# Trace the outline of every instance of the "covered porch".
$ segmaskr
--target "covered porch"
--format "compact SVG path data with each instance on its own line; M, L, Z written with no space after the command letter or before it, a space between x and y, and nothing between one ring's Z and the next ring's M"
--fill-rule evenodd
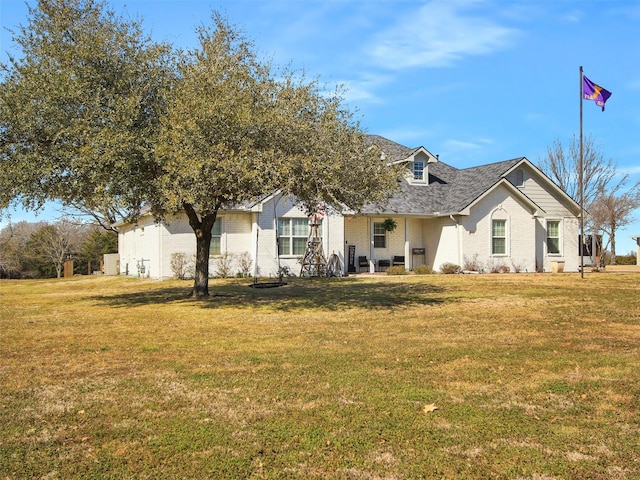
M453 218L447 217L375 216L364 215L360 216L346 216L344 226L346 273L383 272L393 266L400 266L410 271L420 265L427 265L437 269L443 261L458 260L460 256L459 225Z

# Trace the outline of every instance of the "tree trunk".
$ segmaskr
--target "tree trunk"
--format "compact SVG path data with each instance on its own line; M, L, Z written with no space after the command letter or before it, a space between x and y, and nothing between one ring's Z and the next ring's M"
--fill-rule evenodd
M209 214L200 218L194 209L192 205L184 203L183 207L189 219L189 222L196 236L196 260L195 267L194 284L191 296L195 298L204 298L209 296L208 284L209 272L209 260L210 246L212 235L212 229L216 219L217 213L217 208L213 214Z
M614 226L611 230L610 236L611 254L611 265L615 265L617 264L616 257L615 232L615 228Z

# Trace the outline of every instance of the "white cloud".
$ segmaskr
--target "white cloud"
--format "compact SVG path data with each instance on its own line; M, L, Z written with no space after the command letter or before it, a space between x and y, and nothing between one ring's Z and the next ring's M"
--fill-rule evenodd
M618 168L618 172L619 176L621 176L627 174L631 176L640 174L640 166L623 166L625 167L620 167Z
M483 149L487 145L494 143L488 139L480 139L473 141L465 141L450 139L451 140L446 140L443 144L448 150L456 152L464 152L477 151Z
M384 103L384 100L378 96L375 92L379 88L384 86L393 80L390 76L386 75L370 74L364 74L357 78L340 82L345 88L345 100L349 102L359 102L364 101L370 103Z
M474 166L495 161L492 157L495 155L494 148L490 147L496 142L487 138L473 138L461 140L450 138L443 141L440 153L440 159L445 162L458 168L465 168L470 166Z
M442 0L434 0L425 4L418 10L377 35L375 44L370 50L375 62L387 68L396 69L419 67L446 67L467 56L487 54L508 47L519 31L499 24L487 14L483 16L466 12L469 7L477 4L477 2Z

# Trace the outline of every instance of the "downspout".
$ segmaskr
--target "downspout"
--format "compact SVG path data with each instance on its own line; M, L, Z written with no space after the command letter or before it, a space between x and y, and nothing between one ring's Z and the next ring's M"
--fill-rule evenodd
M457 265L461 266L462 267L461 261L463 254L462 249L462 245L460 233L460 227L459 220L455 219L453 215L449 215L449 217L454 223L455 221L456 231L457 253Z

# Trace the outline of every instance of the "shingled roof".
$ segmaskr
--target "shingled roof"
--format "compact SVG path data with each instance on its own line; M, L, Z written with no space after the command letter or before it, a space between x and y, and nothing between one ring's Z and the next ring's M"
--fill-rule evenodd
M458 169L440 161L430 163L428 168L429 180L427 185L415 185L403 178L399 180L399 190L390 200L382 211L372 206L363 209L363 213L368 213L422 215L430 215L434 216L459 213L468 207L481 196L504 178L510 170L525 159L521 157L495 163L463 169ZM406 147L378 135L371 135L366 139L370 144L374 144L383 151L388 162L393 163L405 160L409 161L414 152L423 147L413 148Z

